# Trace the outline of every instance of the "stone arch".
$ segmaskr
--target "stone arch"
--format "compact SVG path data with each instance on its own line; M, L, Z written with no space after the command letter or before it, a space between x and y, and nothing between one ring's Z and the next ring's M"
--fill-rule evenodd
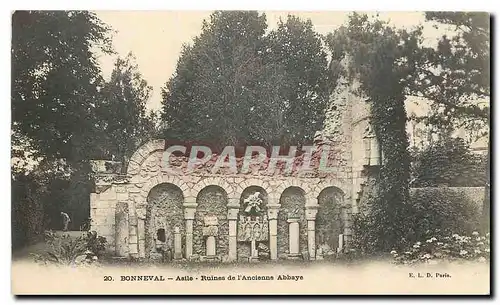
M339 185L339 183L337 183L330 181L324 181L320 183L313 187L310 197L314 199L318 199L319 196L322 191L328 188L330 188L332 187L340 191L345 197L345 193L343 190L343 185Z
M311 192L311 189L309 185L300 180L296 179L287 179L282 183L276 186L276 187L273 192L273 198L280 200L282 195L285 190L291 187L295 187L300 189L304 192L304 196L307 198Z
M152 177L142 188L141 192L141 196L146 199L152 189L156 186L160 184L171 184L176 186L182 191L183 199L189 195L189 188L187 184L177 176L159 175L158 176Z
M345 225L344 219L345 215L345 193L339 188L334 186L330 186L323 189L318 196L318 211L316 217L316 245L322 247L323 253L326 255L333 255L339 246L338 239L339 241L339 235L344 233Z
M182 191L176 184L168 183L159 183L152 187L149 191L146 198L146 210L144 227L145 231L145 243L146 257L153 259L161 259L165 250L173 251L173 235L177 227L183 234L185 229L184 220L184 210L183 206L184 198ZM157 238L160 231L163 232L162 239Z
M159 151L163 151L165 148L165 140L157 139L158 140L153 140L143 145L136 150L129 161L127 168L127 174L131 175L135 175L139 173L142 164L149 156L155 152Z
M234 190L234 194L235 194L237 198L240 198L245 190L246 189L253 186L259 187L265 191L268 196L272 196L272 189L270 183L261 179L260 179L250 178L252 179L245 180L239 184L235 186Z
M197 203L195 217L193 221L193 254L201 256L205 256L207 254L206 249L207 236L204 235L205 219L207 217L217 217L217 233L215 236L216 255L222 259L222 256L228 255L229 249L229 224L227 215L228 213L228 192L221 186L208 183L209 184L197 192L196 199Z
M236 197L233 189L234 189L224 178L220 177L208 177L203 179L194 185L189 192L191 197L197 198L198 194L199 196L200 191L209 186L217 186L223 189L226 193L228 198L237 198L237 195Z
M279 201L280 209L278 215L277 227L278 243L277 247L278 249L278 257L282 257L289 252L289 225L288 220L291 216L298 218L299 228L299 248L300 253L304 252L308 250L307 231L307 222L305 210L306 206L307 198L306 190L299 186L293 185L284 188L280 196Z

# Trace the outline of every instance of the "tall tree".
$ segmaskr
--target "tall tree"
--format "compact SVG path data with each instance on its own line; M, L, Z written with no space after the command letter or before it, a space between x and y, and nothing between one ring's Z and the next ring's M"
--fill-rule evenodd
M266 53L268 62L281 65L284 71L283 84L279 87L283 108L283 123L278 133L284 135L286 142L297 143L312 142L315 132L320 130L324 119L330 86L330 81L327 58L320 35L315 32L311 20L304 21L295 16L289 15L285 21L280 20L277 29L270 32L267 38L270 52Z
M63 158L72 163L86 159L95 149L92 140L95 134L94 110L98 100L98 88L102 82L96 57L93 51L97 48L106 53L111 52L109 28L98 19L95 14L87 11L15 11L12 16L12 126L14 133L19 133L28 139L29 150L38 152L43 157L56 159Z
M430 12L426 14L426 20L434 22L440 26L452 30L453 34L449 36L445 35L439 40L437 48L421 48L419 52L415 52L414 61L417 72L412 75L412 82L408 83L408 92L426 99L440 110L437 115L430 118L432 123L451 124L471 130L488 129L490 121L490 20L488 13L472 12ZM483 205L483 230L489 230L490 208L490 166L489 161L490 149L488 140L488 151L486 169L485 198Z
M326 41L332 54L332 74L344 73L337 63L348 55L351 59L348 68L352 77L357 77L361 84L360 89L370 105L370 120L381 147L383 162L380 170L378 191L373 201L369 223L371 226L367 229L368 243L372 250L379 251L386 251L394 247L402 246L412 238L412 228L408 226L408 220L413 212L409 199L410 156L408 150L409 141L406 132L407 116L405 106L405 81L407 76L413 72L413 68L408 59L414 49L418 48L421 29L410 32L403 30L398 30L379 20L372 20L366 15L353 13L346 24L327 36Z
M270 144L285 144L302 143L313 137L316 126L321 126L321 115L325 106L325 80L321 77L326 75L326 55L322 52L320 38L313 32L311 24L291 17L285 22L281 22L278 29L265 36L267 26L265 15L260 15L256 12L237 12L225 11L212 14L209 22L204 22L201 34L194 39L192 46L186 46L179 59L175 76L169 80L163 92L163 119L168 125L166 136L186 140L204 140L217 146L234 145L243 145L251 143Z
M155 118L156 114L147 112L146 104L150 97L152 89L143 78L138 69L134 56L130 53L127 57L117 59L109 81L105 83L102 89L103 100L97 110L100 121L104 123L102 127L104 131L102 143L106 154L122 163L122 169L124 169L131 155L139 146L149 139L154 138L156 134Z
M100 134L99 124L96 118L96 107L100 100L99 90L103 82L95 53L96 49L108 54L112 52L111 43L110 28L99 20L95 14L87 11L17 11L12 14L12 62L11 87L13 156L24 158L22 151L27 151L36 160L45 159L46 163L61 160L70 167L68 191L72 192L66 203L58 203L60 208L65 205L74 208L76 215L72 217L75 224L88 216L89 193L91 189L90 165L88 159L101 155L99 146L96 139ZM31 185L39 185L38 177L44 175L38 175L33 178L35 183L27 184L24 190L32 194ZM13 177L13 186L23 184L23 176L17 175ZM22 209L31 209L21 201L14 201L12 205L18 205ZM39 196L33 199L40 200Z

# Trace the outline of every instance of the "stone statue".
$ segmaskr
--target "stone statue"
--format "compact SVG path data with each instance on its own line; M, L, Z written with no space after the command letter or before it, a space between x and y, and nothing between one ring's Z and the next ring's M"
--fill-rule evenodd
M258 213L259 212L261 211L261 207L260 206L262 203L263 202L261 198L260 197L260 192L255 192L255 193L251 195L243 201L246 205L245 211L246 213L250 213L252 210Z

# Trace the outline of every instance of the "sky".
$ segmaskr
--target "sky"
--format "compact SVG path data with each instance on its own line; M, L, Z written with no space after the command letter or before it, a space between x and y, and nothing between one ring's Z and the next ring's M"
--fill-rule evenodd
M153 94L147 105L149 109L158 110L161 106L161 89L172 75L175 70L177 61L183 44L192 42L193 38L201 33L202 20L209 18L211 11L96 11L97 16L116 31L113 41L117 56L125 57L130 51L134 54L140 71L144 78L153 89ZM265 11L269 28L276 28L280 18L285 19L288 14L292 14L304 19L310 19L318 33L326 34L336 29L347 20L348 12L324 11L291 12L283 11ZM381 19L388 21L395 26L409 28L425 22L424 14L420 12L383 12L379 13ZM116 56L101 56L99 58L105 79L110 76ZM424 29L424 34L430 44L443 34L428 24ZM376 12L366 12L371 15Z
M115 31L113 42L114 48L117 54L112 56L100 55L99 59L105 79L110 77L116 56L125 57L130 51L134 54L139 69L143 77L153 89L151 97L147 104L147 108L151 110L159 110L161 106L161 90L174 72L183 44L192 43L193 38L200 34L203 20L208 19L212 11L95 11L98 17ZM335 11L265 11L269 31L276 27L280 19L285 19L290 13L303 19L310 19L316 31L320 34L326 34L332 32L347 21L349 12ZM424 12L380 12L370 11L365 13L371 16L378 14L378 18L388 22L398 28L412 28L423 24L424 45L435 45L437 41L442 35L450 32L449 28L435 28L433 23L425 21ZM427 103L415 98L409 98L406 102L408 115L424 116L429 108ZM408 131L412 138L412 125L408 124ZM484 146L483 140L478 146Z

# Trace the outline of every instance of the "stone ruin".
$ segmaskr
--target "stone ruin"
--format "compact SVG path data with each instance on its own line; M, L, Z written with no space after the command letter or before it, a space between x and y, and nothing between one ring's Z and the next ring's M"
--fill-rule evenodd
M315 139L316 145L327 145L335 150L334 170L325 175L312 172L301 175L295 173L266 175L256 170L246 174L236 173L213 174L202 167L190 173L173 173L165 170L163 156L168 143L164 140L153 140L139 148L132 156L125 171L117 170L113 162L100 160L94 163L97 178L95 191L90 198L92 229L108 239L108 251L119 257L159 260L167 253L173 260L225 261L258 261L265 253L270 260L285 259L322 259L327 252L343 251L349 244L351 233L351 216L358 211L368 171L381 163L377 141L370 129L368 105L356 93L356 83L340 79L327 112L325 128ZM179 165L186 161L181 158L172 156Z

